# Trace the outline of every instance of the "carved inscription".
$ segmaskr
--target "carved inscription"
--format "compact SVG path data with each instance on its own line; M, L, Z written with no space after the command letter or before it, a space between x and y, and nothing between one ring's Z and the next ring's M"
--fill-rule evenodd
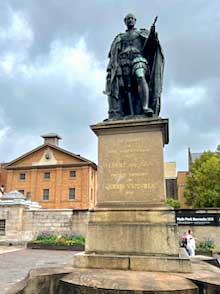
M128 183L126 184L108 184L105 186L107 191L112 190L117 190L132 189L136 190L145 189L153 189L155 188L155 184L145 183L147 184L141 183L143 184L135 183L137 184L133 183Z
M108 193L110 193L112 198L117 195L132 196L137 195L150 195L154 194L157 189L157 186L154 182L152 176L152 167L155 171L155 161L152 160L152 153L148 146L150 145L146 143L146 137L141 137L139 133L137 137L128 136L124 137L115 137L115 140L111 141L111 144L106 144L104 149L105 157L103 161L103 171L105 175L105 181L104 190Z

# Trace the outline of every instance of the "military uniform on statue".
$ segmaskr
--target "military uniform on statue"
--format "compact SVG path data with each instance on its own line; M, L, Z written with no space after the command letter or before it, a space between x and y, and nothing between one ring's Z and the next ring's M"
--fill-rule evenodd
M127 27L126 32L117 35L113 41L109 54L109 63L107 69L106 94L108 95L109 107L109 119L118 119L125 116L144 115L151 117L152 116L158 116L160 111L160 97L162 89L162 85L164 62L164 58L155 28L156 18L149 31L145 29L137 30L135 27L136 19L133 14L128 14L124 20Z

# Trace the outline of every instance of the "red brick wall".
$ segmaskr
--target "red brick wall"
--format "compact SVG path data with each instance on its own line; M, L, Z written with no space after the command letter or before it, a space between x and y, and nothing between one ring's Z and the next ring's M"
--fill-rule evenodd
M187 171L180 171L179 173L178 171L177 177L177 181L178 197L179 202L180 200L181 208L189 208L189 206L184 202L186 201L184 196L184 192L187 179L188 173Z
M4 163L0 163L0 186L3 185L4 185L5 189L7 185L7 172L4 168Z
M79 159L54 149L53 151L57 164L53 166L40 166L36 164L42 159L45 149L41 149L15 163L8 167L7 176L7 184L6 191L8 192L14 190L24 190L24 195L27 196L28 191L32 201L37 201L44 208L61 208L84 209L92 208L95 204L96 194L96 169L90 165L78 166L75 165L83 162ZM69 188L75 188L75 200L69 200ZM43 200L43 189L49 189L49 200ZM50 172L50 179L44 179L44 172ZM70 177L70 171L72 170L76 171L76 177ZM25 173L25 180L20 180L19 173ZM64 167L66 163L69 167Z

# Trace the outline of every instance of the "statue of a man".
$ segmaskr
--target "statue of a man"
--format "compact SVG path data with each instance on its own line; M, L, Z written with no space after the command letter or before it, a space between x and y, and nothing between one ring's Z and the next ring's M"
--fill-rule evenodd
M164 59L162 51L155 28L156 18L149 31L145 29L137 30L135 27L136 19L133 14L129 14L123 19L128 29L123 33L118 34L113 41L111 47L109 54L109 63L107 69L107 73L106 88L105 92L108 96L109 108L109 119L119 119L128 116L146 115L147 116L158 116L160 111L160 99L162 88L162 84L164 63Z

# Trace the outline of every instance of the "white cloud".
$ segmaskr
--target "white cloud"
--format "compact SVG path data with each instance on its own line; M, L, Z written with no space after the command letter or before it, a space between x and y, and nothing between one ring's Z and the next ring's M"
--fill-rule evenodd
M27 48L32 44L34 37L33 31L31 29L27 21L23 15L21 13L10 10L10 20L9 25L5 28L0 28L0 42L12 42L18 44L24 48Z
M171 97L173 97L173 99L179 99L177 100L181 102L182 107L184 106L188 108L189 108L196 105L197 104L202 102L206 97L207 93L206 94L206 89L200 86L193 86L195 87L183 88L179 88L175 87L171 88L170 93Z
M13 74L13 70L15 69L16 65L21 65L25 60L28 56L28 50L33 43L34 39L34 35L27 21L21 13L10 10L10 20L8 26L0 28L0 44L4 49L0 51L0 67L3 71L3 73L8 75Z
M6 136L10 129L10 127L6 126L4 127L0 130L0 142L4 142L3 141L6 137Z
M9 54L10 55L5 56L5 58L0 61L0 64L2 68L6 74L10 74L12 72L15 60L14 56Z

